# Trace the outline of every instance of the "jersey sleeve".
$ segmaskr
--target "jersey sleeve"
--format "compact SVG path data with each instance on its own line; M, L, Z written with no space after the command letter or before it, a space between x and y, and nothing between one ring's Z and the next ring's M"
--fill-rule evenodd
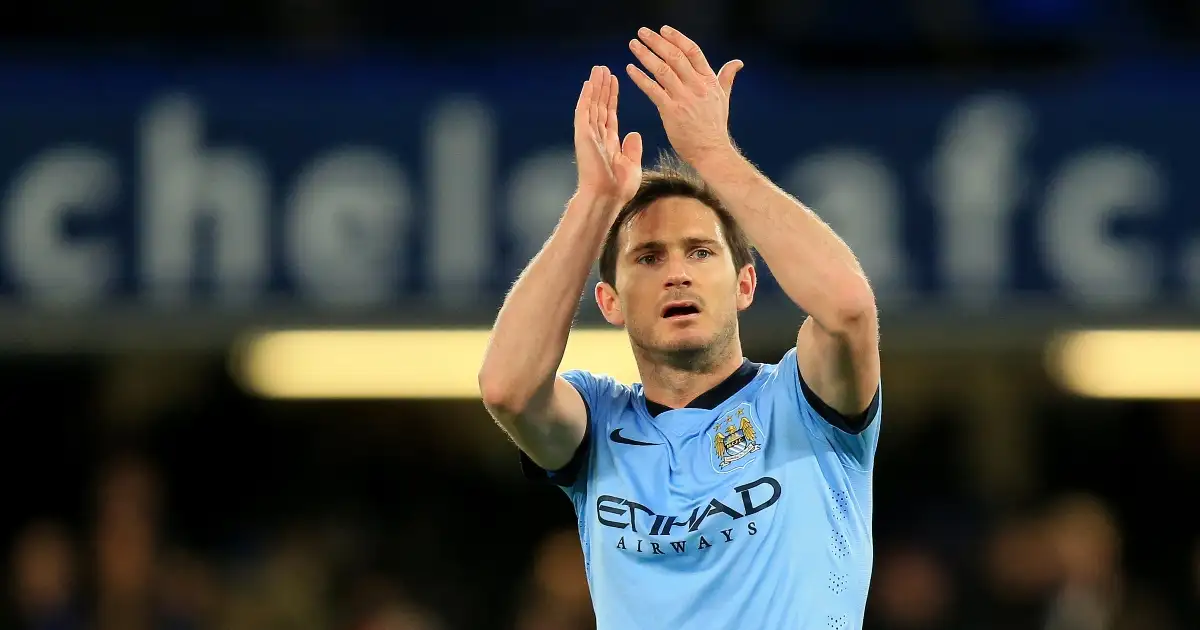
M787 390L788 399L798 407L802 420L811 432L830 443L846 465L859 470L872 469L878 441L882 410L882 385L878 385L874 395L865 412L856 416L846 416L835 410L822 400L808 387L799 369L796 355L797 349L791 348L777 366L777 386Z
M598 376L582 370L571 370L560 375L577 390L583 400L587 414L587 424L584 435L571 460L562 468L555 470L546 470L538 465L522 451L519 456L523 475L529 480L552 483L568 491L582 486L586 479L586 470L592 449L594 426L597 420L597 410L603 411L611 397L612 384L610 377Z

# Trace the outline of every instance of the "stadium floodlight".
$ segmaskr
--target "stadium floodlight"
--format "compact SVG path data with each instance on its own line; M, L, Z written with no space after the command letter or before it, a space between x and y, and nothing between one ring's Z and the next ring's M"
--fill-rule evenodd
M490 331L485 329L429 330L313 330L266 331L248 335L236 345L230 369L240 387L257 396L278 399L392 399L401 398L450 399L479 398L477 376ZM572 330L560 371L586 367L595 372L607 373L622 383L633 383L639 378L625 331L616 328Z
M1070 332L1057 335L1048 347L1047 366L1052 376L1067 390L1081 396L1110 399L1200 399L1200 330L1095 330Z

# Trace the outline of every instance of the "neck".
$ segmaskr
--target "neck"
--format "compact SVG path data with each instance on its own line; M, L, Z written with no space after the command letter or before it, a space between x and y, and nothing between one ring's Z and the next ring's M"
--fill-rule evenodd
M739 340L735 337L722 347L691 353L670 353L663 355L635 347L634 353L646 398L672 408L681 408L730 377L743 363L743 355Z

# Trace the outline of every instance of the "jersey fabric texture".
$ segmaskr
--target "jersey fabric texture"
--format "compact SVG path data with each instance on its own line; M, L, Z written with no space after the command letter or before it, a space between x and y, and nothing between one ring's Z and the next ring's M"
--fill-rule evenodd
M550 481L562 488L574 504L590 590L599 630L703 628L714 630L735 629L854 630L861 629L872 568L872 469L880 428L881 388L861 419L844 419L816 397L804 382L792 348L777 365L746 362L731 378L683 409L668 409L645 399L641 385L626 386L604 376L576 370L562 374L581 394L589 413L587 434L570 464L559 471L543 471L522 454L526 476Z

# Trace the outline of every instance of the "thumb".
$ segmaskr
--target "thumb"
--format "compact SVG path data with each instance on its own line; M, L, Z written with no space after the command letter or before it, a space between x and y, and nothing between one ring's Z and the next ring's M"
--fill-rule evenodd
M626 135L622 144L621 153L631 162L636 165L640 166L641 162L643 147L642 138L638 132L631 132Z
M718 74L718 79L719 83L727 95L730 94L735 76L745 65L742 61L736 59L730 61L723 65Z

